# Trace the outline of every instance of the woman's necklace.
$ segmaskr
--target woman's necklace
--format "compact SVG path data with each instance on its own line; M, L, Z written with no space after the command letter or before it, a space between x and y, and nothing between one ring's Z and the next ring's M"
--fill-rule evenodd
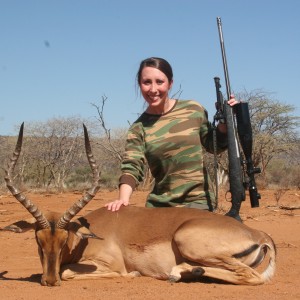
M165 103L164 110L162 114L163 115L167 113L173 108L176 101L174 99L168 98Z

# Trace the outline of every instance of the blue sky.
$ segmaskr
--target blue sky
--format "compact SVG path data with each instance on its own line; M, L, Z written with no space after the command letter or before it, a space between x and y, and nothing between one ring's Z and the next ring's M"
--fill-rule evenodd
M197 100L207 108L211 121L214 114L215 90L213 77L219 76L223 84L223 91L226 92L216 18L221 16L232 91L252 90L261 89L272 94L273 99L296 106L295 115L299 116L300 50L300 0L275 1L267 0L154 0L150 1L138 0L71 0L35 0L0 0L0 30L1 34L0 51L0 135L16 134L16 127L22 122L45 121L54 117L79 116L90 119L96 117L96 110L90 103L98 103L104 94L109 98L104 109L108 128L128 127L128 121L133 122L144 107L144 101L136 92L135 76L141 60L151 56L158 56L167 59L173 67L174 77L173 92L182 89L181 98Z

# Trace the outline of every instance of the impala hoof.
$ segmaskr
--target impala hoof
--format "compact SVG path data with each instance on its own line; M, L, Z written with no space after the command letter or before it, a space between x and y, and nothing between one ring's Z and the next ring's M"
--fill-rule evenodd
M171 275L170 275L168 279L169 282L172 283L178 282L181 278L177 276Z
M198 267L196 269L195 267L192 271L192 274L195 276L199 277L203 275L205 272L203 269L204 268Z

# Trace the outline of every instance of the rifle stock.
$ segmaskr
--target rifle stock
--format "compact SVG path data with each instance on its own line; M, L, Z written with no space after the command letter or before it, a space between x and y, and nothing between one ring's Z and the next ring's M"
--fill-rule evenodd
M240 209L241 205L241 202L245 200L245 192L243 184L242 176L240 152L239 153L238 141L236 135L235 126L232 109L225 101L225 112L227 127L228 151L228 159L229 179L231 198L231 203L232 205L229 211L226 215L233 217L241 221L239 214Z

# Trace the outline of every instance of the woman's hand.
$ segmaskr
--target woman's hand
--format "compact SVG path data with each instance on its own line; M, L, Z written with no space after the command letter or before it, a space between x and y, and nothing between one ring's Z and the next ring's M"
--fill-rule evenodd
M217 127L219 131L220 132L226 134L227 132L227 127L226 123L219 123ZM227 104L231 106L232 107L236 105L240 102L235 99L234 95L231 95L229 101L228 99Z
M234 95L231 95L229 100L227 101L227 105L228 103L231 107L239 103L240 102L236 100Z
M119 199L114 201L113 201L106 204L105 203L105 207L107 207L107 209L112 211L115 212L113 211L118 211L122 205L127 206L128 206L129 202L130 201L126 200Z
M107 207L107 209L112 211L114 212L119 210L121 206L128 206L129 204L129 200L132 194L133 190L131 186L127 184L121 184L119 192L119 199L116 200L105 204L105 207Z

